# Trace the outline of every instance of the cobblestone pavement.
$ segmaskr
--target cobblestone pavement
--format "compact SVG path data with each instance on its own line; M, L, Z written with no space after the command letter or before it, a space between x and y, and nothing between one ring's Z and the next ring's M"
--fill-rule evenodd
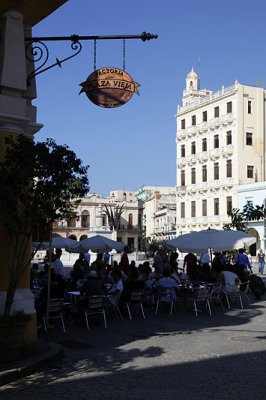
M250 400L266 398L266 331L265 326L266 308L266 296L257 303L254 298L244 310L236 307L230 310L213 307L213 316L203 312L197 317L192 312L179 307L171 317L166 310L161 310L156 318L153 310L146 310L148 319L144 320L138 315L131 321L125 318L124 322L110 315L108 319L108 326L106 330L100 320L88 331L82 326L67 324L67 331L64 335L59 327L47 335L47 339L60 343L64 348L65 355L59 367L35 374L0 388L0 400L46 400L50 399L93 400L133 399L144 400L152 398L153 400L170 399L188 400L192 399L205 400L235 399Z

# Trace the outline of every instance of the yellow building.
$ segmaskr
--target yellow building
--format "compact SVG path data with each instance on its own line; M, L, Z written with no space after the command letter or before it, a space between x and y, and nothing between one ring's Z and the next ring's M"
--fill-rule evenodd
M5 150L4 140L5 136L23 134L29 137L33 137L36 132L43 126L37 123L36 116L37 112L36 107L32 105L32 101L36 96L36 90L34 78L31 82L31 86L27 87L27 77L33 69L33 64L26 61L25 53L25 37L31 37L31 31L32 27L45 18L63 4L66 3L66 0L48 0L44 1L28 0L1 0L0 5L0 29L1 33L0 46L0 159L2 158ZM29 287L29 271L26 271L22 278L16 293L12 311L21 310L33 316L32 322L28 327L26 334L26 339L27 343L33 342L36 338L36 327L35 318L34 299ZM3 311L9 280L8 273L9 241L4 226L0 224L0 251L1 257L0 280L0 315Z

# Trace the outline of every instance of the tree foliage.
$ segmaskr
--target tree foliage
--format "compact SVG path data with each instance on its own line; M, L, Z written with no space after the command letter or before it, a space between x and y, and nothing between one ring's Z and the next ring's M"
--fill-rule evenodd
M29 247L33 231L41 226L45 232L55 220L69 217L79 202L79 198L85 195L89 191L87 174L88 166L83 166L81 160L65 145L57 145L54 140L48 139L44 142L35 143L27 137L21 135L15 138L6 137L6 149L3 161L0 162L0 222L10 240L10 254L9 261L10 281L7 296L11 295L8 306L10 310L5 309L5 313L10 312L14 294L22 274L30 264L30 260L22 262Z
M252 202L248 201L241 211L241 210L237 208L233 208L229 213L228 211L228 215L231 219L231 222L229 224L225 224L224 227L225 230L235 229L243 231L246 231L248 227L248 223L251 221L258 221L266 218L266 210L264 204L254 206Z

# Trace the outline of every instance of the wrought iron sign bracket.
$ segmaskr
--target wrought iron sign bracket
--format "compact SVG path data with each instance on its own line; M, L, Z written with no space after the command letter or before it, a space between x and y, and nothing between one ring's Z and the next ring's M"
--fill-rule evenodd
M32 79L36 76L56 66L61 67L62 64L68 60L76 56L81 52L82 48L81 41L95 40L117 40L140 39L143 41L145 41L158 38L158 35L144 32L140 35L114 35L92 36L80 36L75 34L70 36L48 37L37 37L25 38L25 41L28 42L26 46L26 59L34 63L35 62L42 62L35 70L31 72L27 78L27 85L29 86ZM71 49L75 52L69 56L65 58L60 60L56 57L56 62L44 68L49 59L49 51L47 46L44 42L49 41L71 41Z

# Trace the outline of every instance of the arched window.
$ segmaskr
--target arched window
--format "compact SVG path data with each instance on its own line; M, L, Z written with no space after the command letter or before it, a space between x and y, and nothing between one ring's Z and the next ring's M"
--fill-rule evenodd
M81 241L87 239L87 235L82 235L79 240Z
M81 227L84 228L88 228L90 225L90 215L88 211L87 210L83 210L85 211L82 211L81 216Z
M129 228L132 228L133 222L133 215L131 212L128 217L128 222Z
M72 234L73 235L69 235L68 238L73 240L77 240L77 237L76 236Z

